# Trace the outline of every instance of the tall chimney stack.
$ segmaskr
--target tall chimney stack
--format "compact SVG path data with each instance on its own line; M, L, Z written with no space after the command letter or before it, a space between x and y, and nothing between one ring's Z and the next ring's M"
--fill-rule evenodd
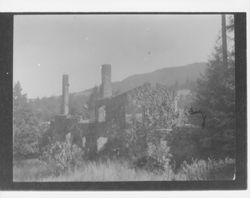
M63 74L62 83L62 99L61 110L61 114L66 115L68 115L69 111L69 76L65 74L64 76Z
M101 71L102 75L102 81L101 90L101 94L102 98L107 98L112 96L112 92L111 77L111 65L109 64L103 64L102 67Z

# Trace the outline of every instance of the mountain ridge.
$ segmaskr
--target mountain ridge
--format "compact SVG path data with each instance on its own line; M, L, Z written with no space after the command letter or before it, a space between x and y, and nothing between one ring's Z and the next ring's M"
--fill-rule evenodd
M172 86L177 83L179 84L183 84L187 82L188 81L196 81L200 75L204 73L207 66L207 62L196 62L191 64L179 66L162 68L154 71L140 74L135 74L127 77L120 81L113 81L112 84L113 93L118 93L116 92L122 93L139 86L142 85L147 82L154 84L158 83L163 84L168 86ZM78 92L74 92L71 94L76 95L84 95L88 96L93 88L91 88Z

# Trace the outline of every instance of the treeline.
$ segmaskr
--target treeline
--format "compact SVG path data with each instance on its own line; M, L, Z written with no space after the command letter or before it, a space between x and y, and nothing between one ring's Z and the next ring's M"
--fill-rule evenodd
M34 111L38 117L39 120L44 122L49 121L51 121L56 114L60 114L61 98L60 96L52 96L50 97L46 97L33 99L29 99L29 103ZM69 99L69 113L72 115L79 115L83 117L83 119L88 119L88 110L87 112L88 107L85 105L89 98L89 96L84 95L70 94Z

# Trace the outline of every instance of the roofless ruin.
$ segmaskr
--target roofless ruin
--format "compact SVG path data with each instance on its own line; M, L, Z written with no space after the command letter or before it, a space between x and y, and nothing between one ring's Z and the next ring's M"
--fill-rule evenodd
M167 93L167 101L161 96L165 89L160 87L157 90L152 88L150 84L144 84L144 85L115 96L112 95L111 70L111 64L103 64L101 70L102 82L100 86L100 99L93 101L94 105L89 120L83 120L78 116L69 115L69 75L63 75L62 82L62 96L61 111L59 115L55 115L54 121L51 121L49 132L51 137L54 141L63 141L67 140L71 144L75 144L84 148L86 152L91 154L92 156L100 151L100 141L103 145L107 142L116 139L116 141L124 141L133 131L135 126L156 131L159 135L160 139L170 131L172 126L178 122L178 118L166 120L161 120L161 119L154 121L150 120L150 114L153 110L150 106L150 102L155 102L154 108L159 107L159 108L168 107L169 115L169 119L173 114L177 114L179 110L176 101L176 95L172 92ZM156 110L160 113L159 109Z

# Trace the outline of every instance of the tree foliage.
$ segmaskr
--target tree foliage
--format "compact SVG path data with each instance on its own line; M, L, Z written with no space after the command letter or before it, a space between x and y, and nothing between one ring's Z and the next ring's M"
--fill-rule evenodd
M153 164L164 169L169 163L172 156L169 151L168 141L164 141L164 135L176 125L176 121L179 113L175 109L175 98L176 96L175 91L170 89L166 86L158 84L156 86L152 86L147 83L142 86L137 88L133 90L131 96L133 105L131 109L135 111L135 115L142 114L142 118L141 119L136 116L134 120L128 123L126 131L128 144L130 151L130 155L137 158L136 163L139 166L144 166L148 168Z
M61 100L60 102L60 97L54 96L50 96L52 97L46 97L33 99L29 101L29 103L31 106L34 112L37 116L37 118L41 121L49 121L54 118L52 117L56 114L59 114L60 110Z
M210 59L208 64L208 68L206 72L197 82L196 91L195 89L196 97L195 101L193 105L196 108L201 110L206 113L207 118L206 127L209 131L203 138L204 143L208 144L208 142L210 146L209 150L211 154L216 156L225 155L233 155L235 147L235 71L234 50L232 47L228 53L228 68L223 65L222 55L221 40L218 38L218 42L215 48L215 52ZM234 26L232 23L229 27L231 32ZM230 19L231 23L234 21Z
M25 157L32 156L38 153L39 149L38 148L38 141L40 129L38 120L33 111L29 103L26 95L22 94L22 90L21 86L19 82L17 82L14 87L13 92L13 150L14 158Z

